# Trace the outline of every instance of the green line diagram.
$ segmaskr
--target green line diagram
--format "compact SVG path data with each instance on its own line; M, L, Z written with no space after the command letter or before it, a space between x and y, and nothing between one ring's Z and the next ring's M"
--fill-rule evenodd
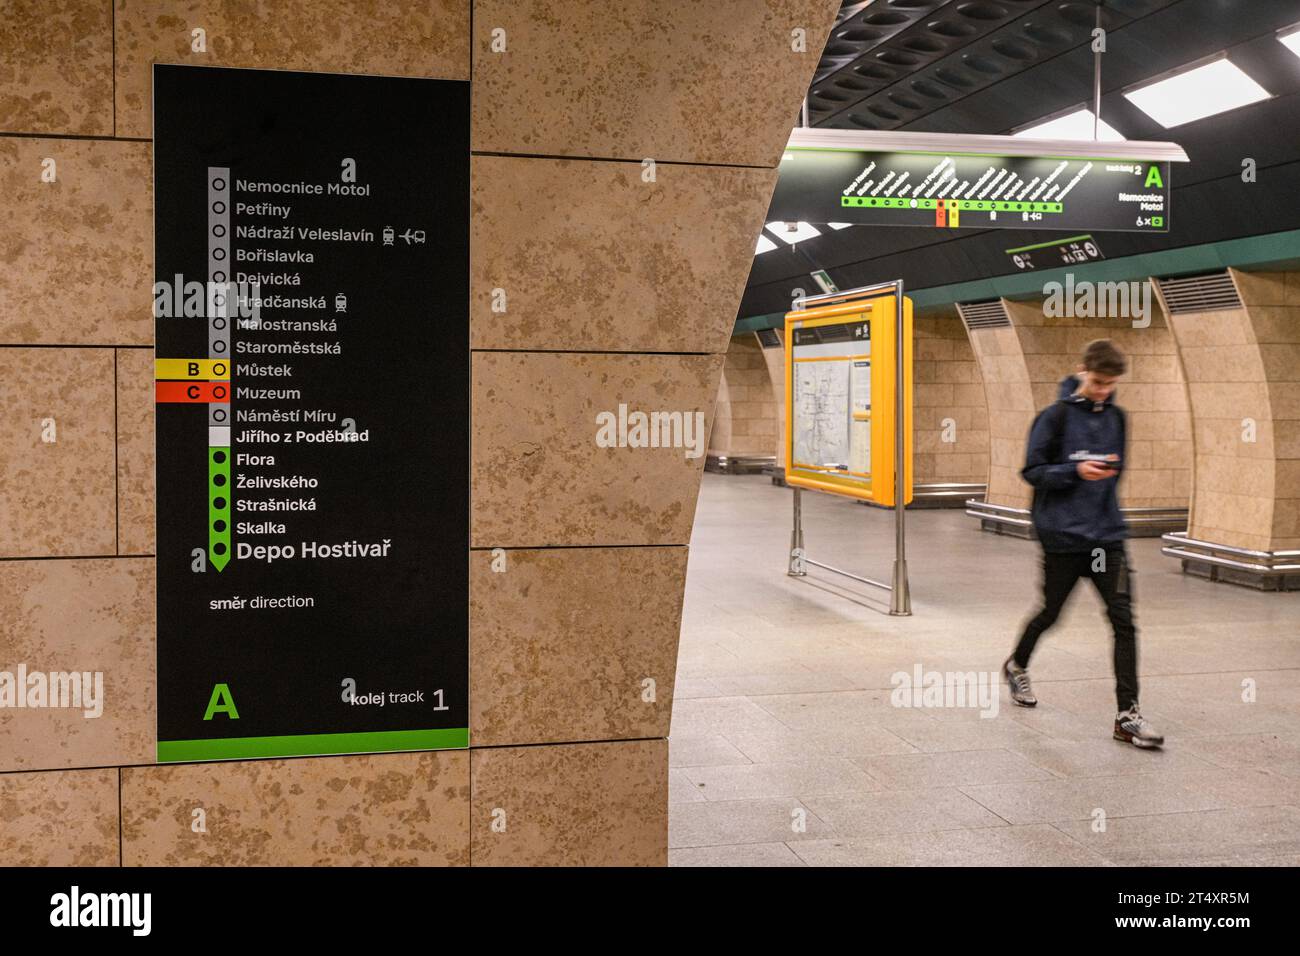
M956 208L961 211L979 211L1059 213L1063 212L1063 204L1059 202L1043 202L992 200L946 199L948 200L919 198L867 196L842 196L840 204L845 207L867 207L932 210L937 208L939 202L943 202L947 209Z

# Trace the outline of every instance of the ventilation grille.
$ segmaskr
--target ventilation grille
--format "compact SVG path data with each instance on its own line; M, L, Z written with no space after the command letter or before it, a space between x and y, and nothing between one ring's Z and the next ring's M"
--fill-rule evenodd
M998 299L989 301L973 303L957 303L956 307L968 331L980 329L1005 328L1013 326L1002 300Z
M1241 309L1243 305L1230 275L1226 271L1203 275L1169 279L1156 279L1169 313L1174 315L1224 310Z
M775 329L763 329L756 332L760 346L764 349L781 348L781 343L780 338Z

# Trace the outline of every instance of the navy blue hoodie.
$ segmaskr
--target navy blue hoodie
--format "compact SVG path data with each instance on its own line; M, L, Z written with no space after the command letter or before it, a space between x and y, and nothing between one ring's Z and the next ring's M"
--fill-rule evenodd
M1099 404L1074 393L1081 382L1072 374L1061 382L1057 402L1040 412L1032 425L1022 477L1035 488L1032 521L1045 552L1085 552L1099 546L1113 546L1127 538L1127 529L1119 507L1116 490L1118 476L1088 482L1078 475L1077 464L1084 460L1102 460L1115 455L1118 469L1122 469L1126 450L1126 426L1124 412L1112 402L1114 393Z

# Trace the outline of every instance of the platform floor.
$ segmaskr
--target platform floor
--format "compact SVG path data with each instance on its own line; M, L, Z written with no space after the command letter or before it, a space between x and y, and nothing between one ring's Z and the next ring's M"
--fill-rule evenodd
M1044 637L1030 668L1041 704L1033 710L1014 707L1000 685L997 716L981 717L978 707L902 708L890 704L894 672L997 672L1035 601L1039 555L1036 543L983 533L961 510L908 512L914 617L890 618L885 593L854 585L863 598L847 598L841 581L814 568L805 580L785 576L792 494L761 476L704 475L691 548L670 743L670 864L684 865L1300 865L1300 593L1267 593L1183 575L1152 538L1132 542L1144 712L1168 738L1163 752L1144 752L1111 738L1114 709L1109 634L1100 600L1085 581L1077 588L1058 625ZM887 582L892 551L892 514L821 494L803 494L807 551L815 559Z

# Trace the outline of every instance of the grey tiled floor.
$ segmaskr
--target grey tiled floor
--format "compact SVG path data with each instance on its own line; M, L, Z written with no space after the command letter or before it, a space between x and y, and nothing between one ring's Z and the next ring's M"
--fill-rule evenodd
M996 672L1035 600L1039 556L1035 543L983 534L961 510L908 512L914 617L890 618L884 593L855 585L849 598L843 582L815 569L802 581L785 576L792 494L764 478L705 475L692 540L670 744L670 863L674 865L1300 865L1300 593L1264 593L1184 576L1151 538L1133 541L1144 712L1168 737L1163 752L1142 752L1110 738L1114 709L1109 634L1098 597L1081 583L1057 626L1044 637L1031 668L1041 705L1033 711L1013 707L1001 687L996 715L985 719L973 708L902 708L891 705L891 675L899 671ZM811 557L880 580L889 580L893 514L821 494L804 493L806 546Z

